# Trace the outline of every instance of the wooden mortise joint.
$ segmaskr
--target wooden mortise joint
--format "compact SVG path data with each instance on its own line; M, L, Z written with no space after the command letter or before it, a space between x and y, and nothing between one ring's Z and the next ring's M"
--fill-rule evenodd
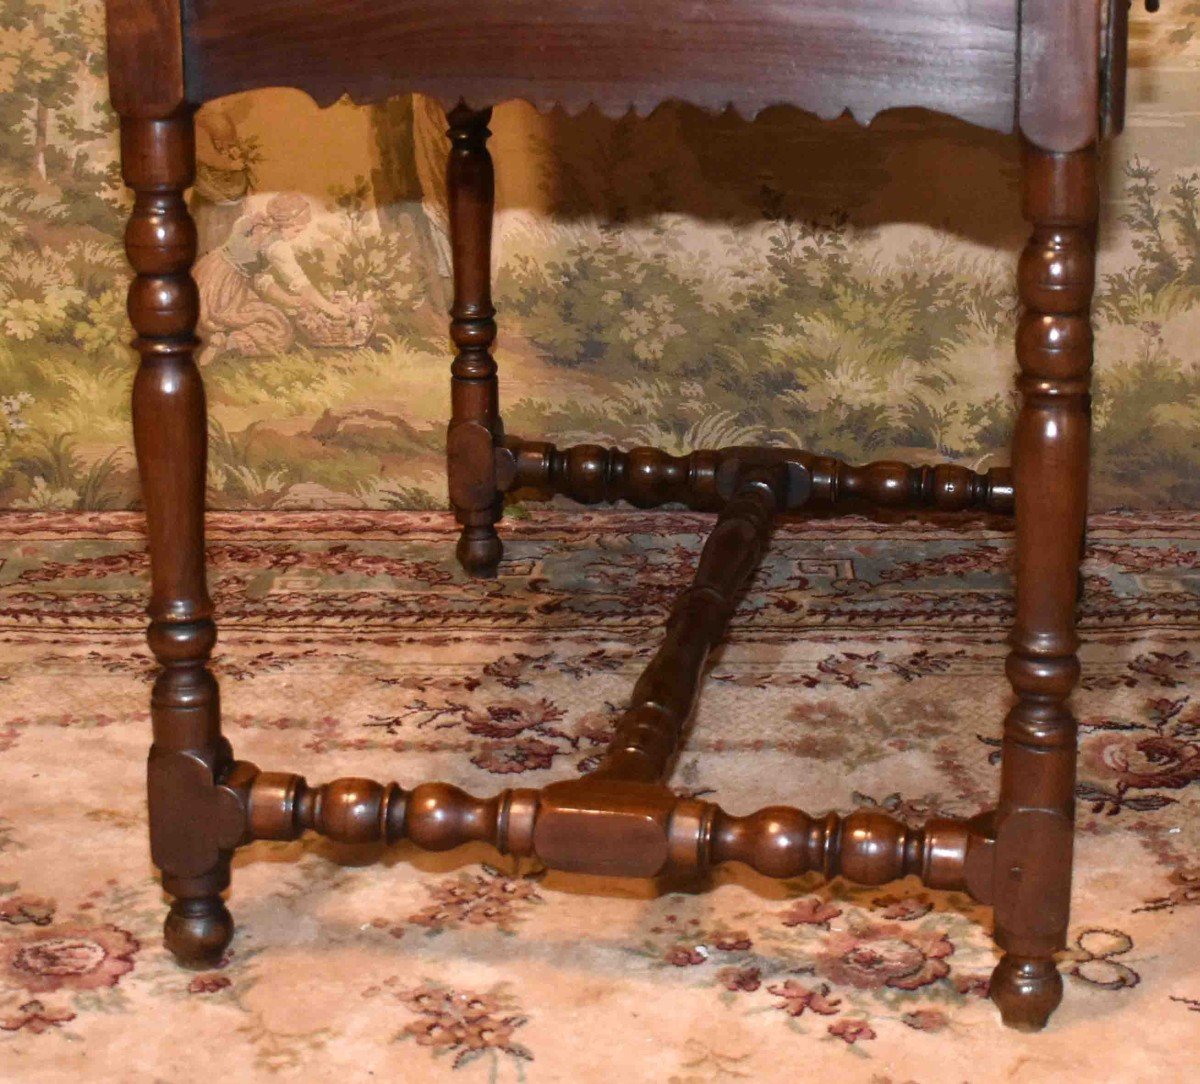
M1005 514L1013 511L1014 497L1011 470L1002 466L980 473L955 463L915 466L893 461L881 461L859 466L804 451L774 448L735 447L697 451L676 457L656 448L640 447L627 450L584 444L560 449L553 444L506 437L496 452L496 489L503 492L525 489L564 495L586 504L623 500L642 508L678 502L700 510L719 510L733 496L729 479L748 467L784 464L801 480L801 486L785 494L783 508L854 503L887 508L923 508L951 512L974 510Z
M771 878L791 878L810 871L874 886L914 873L930 888L966 891L983 903L991 901L993 843L988 813L968 821L935 817L916 830L877 810L813 817L793 807L772 806L744 817L730 815L715 804L676 796L662 784L589 777L552 784L541 790L510 789L483 800L445 783L423 783L409 792L395 784L350 777L312 788L297 774L258 772L253 766L239 764L229 789L242 804L247 839L292 840L308 829L344 843L410 841L423 850L444 851L472 842L488 843L504 854L535 858L555 870L620 877L691 876L729 862L740 862Z
M246 839L246 825L241 791L249 765L236 763L228 767L228 746L223 741L214 763L196 751L163 751L152 748L147 767L148 800L152 860L159 869L175 879L199 878L217 867L222 854L233 850Z

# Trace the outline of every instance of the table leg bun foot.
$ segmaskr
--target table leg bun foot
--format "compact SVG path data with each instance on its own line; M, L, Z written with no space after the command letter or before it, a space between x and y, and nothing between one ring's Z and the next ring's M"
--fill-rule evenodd
M164 943L180 964L190 968L203 969L214 967L220 962L233 937L234 925L231 915L220 896L215 895L198 898L175 900L164 924Z
M1043 1029L1053 1011L1060 1003L1063 992L1063 981L1053 959L1025 957L1006 954L995 968L991 979L990 996L998 1007L1004 1024L1018 1031L1035 1032Z
M463 569L472 577L487 579L496 577L503 550L502 544L494 527L489 526L465 527L460 536L456 549L456 556Z

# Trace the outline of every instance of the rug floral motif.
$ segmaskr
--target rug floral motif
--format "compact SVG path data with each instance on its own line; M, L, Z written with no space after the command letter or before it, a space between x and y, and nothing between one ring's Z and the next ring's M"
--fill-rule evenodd
M160 944L164 903L146 853L143 778L151 661L143 645L144 542L134 514L0 515L0 1080L190 1081L202 1073L235 1080L662 1081L678 1084L830 1078L874 1084L981 1084L1018 1074L1022 1080L1175 1081L1189 1077L1200 1021L1200 515L1100 515L1091 522L1082 607L1084 679L1074 701L1081 726L1076 878L1062 1008L1039 1037L1003 1031L985 994L994 961L988 908L908 880L876 889L806 876L779 882L730 866L691 886L567 876L475 846L441 856L325 842L259 843L238 853L230 902L239 933L220 966L198 973L178 969ZM241 758L320 781L343 775L452 782L478 794L565 778L594 764L677 590L694 566L710 517L680 513L567 513L545 510L505 527L508 557L496 582L469 582L453 566L451 521L437 513L250 513L213 516L209 544L222 636L213 667L222 683L226 730ZM914 824L934 815L967 815L995 801L999 724L1009 698L1001 671L1010 606L1010 536L996 524L888 523L846 519L783 525L714 662L671 786L739 813L781 802L816 811L877 807Z

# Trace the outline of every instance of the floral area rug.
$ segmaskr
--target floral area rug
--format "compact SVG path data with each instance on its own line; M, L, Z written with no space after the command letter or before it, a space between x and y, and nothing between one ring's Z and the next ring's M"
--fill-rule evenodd
M840 1080L884 1084L1075 1080L1149 1082L1193 1079L1200 1016L1200 516L1101 516L1092 521L1086 565L1077 870L1064 1003L1042 1035L1004 1031L984 993L994 961L987 909L909 881L876 890L810 878L775 883L736 867L719 870L705 892L548 873L477 848L440 855L339 847L320 840L250 846L237 855L231 906L240 931L221 967L199 974L178 969L159 944L164 905L147 856L143 778L151 662L141 642L146 565L138 517L126 514L7 514L0 528L0 1080L39 1081L307 1080L665 1082ZM540 512L504 526L508 557L497 582L469 582L455 569L449 517L415 512L215 515L209 541L222 634L215 667L222 682L226 729L240 757L317 782L344 775L453 782L477 794L566 777L593 764L712 521L698 514ZM741 813L780 801L814 811L876 806L910 819L971 813L995 800L999 727L1009 696L1001 672L1009 610L1009 537L981 523L965 529L844 519L783 525L713 667L672 785Z

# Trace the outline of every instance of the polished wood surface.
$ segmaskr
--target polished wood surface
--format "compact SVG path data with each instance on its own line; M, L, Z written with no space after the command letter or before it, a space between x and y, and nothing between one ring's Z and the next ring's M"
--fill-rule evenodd
M124 118L121 128L123 178L136 196L126 232L126 253L136 274L129 288L128 309L141 359L133 389L133 423L151 560L148 643L161 666L150 701L154 737L148 769L152 859L162 872L164 888L175 898L166 927L167 943L184 962L202 964L219 958L232 934L231 920L219 893L229 885L229 855L237 840L221 837L222 818L213 786L232 759L220 732L218 687L206 664L217 637L204 569L204 506L207 442L205 395L195 358L198 292L190 273L197 246L196 230L183 197L194 178L194 141L191 115L181 114L168 119Z
M906 875L992 903L1001 951L990 992L1009 1026L1040 1029L1063 994L1053 955L1064 946L1070 905L1076 726L1067 700L1079 676L1074 615L1086 503L1099 136L1119 131L1124 108L1125 0L634 0L619 4L583 0L435 3L425 0L257 0L107 0L112 99L122 118L123 176L135 195L126 246L135 275L128 303L140 358L132 410L152 564L149 643L161 667L152 696L153 741L148 771L151 852L172 902L165 942L184 964L210 964L222 957L234 930L224 902L233 850L256 839L288 840L312 830L347 843L406 841L435 852L477 841L569 871L636 877L689 877L731 861L783 879L814 871L875 885ZM192 107L235 90L274 84L297 86L325 103L345 92L364 99L428 90L450 105L448 183L454 286L448 472L462 567L474 577L494 576L503 555L496 527L504 495L524 488L592 503L625 500L645 508L675 501L719 513L692 584L684 590L598 768L580 778L478 799L442 781L406 787L350 777L313 787L301 776L236 761L220 730L218 689L206 663L217 637L204 572L205 398L194 355L199 300L190 273L197 237L183 197L194 176ZM790 103L826 116L919 104L1023 137L1023 204L1032 231L1017 271L1022 308L1017 337L1022 404L1013 439L1013 466L977 473L960 465L846 464L825 455L783 448L721 448L674 456L653 448L566 447L505 434L501 422L490 274L494 179L487 143L490 104L516 95L543 104L646 109L675 96L712 108ZM707 663L768 544L774 516L836 506L1015 515L1017 612L1006 670L1016 697L1004 725L999 803L969 820L936 818L917 828L875 811L815 816L781 805L734 817L715 804L676 796L667 785Z
M497 450L497 488L506 493L529 488L540 495L559 494L585 504L606 503L623 500L643 509L677 502L699 510L719 511L730 497L730 480L748 461L764 466L780 462L807 477L809 488L803 501L812 505L962 511L975 509L1001 514L1013 511L1013 493L1010 470L1000 466L979 474L958 463L917 466L891 460L857 465L799 450L734 447L693 452L676 457L654 447L623 449L589 444L558 449L553 443L510 437Z
M1095 241L1099 199L1095 148L1061 156L1026 146L1023 171L1023 206L1033 232L1020 258L1018 282L1023 311L1016 336L1022 403L1012 443L1016 496L1016 618L1006 670L1018 699L1005 720L1000 800L996 817L998 886L995 915L997 944L1007 952L992 981L992 995L1010 1025L1039 1028L1060 999L1063 985L1051 955L1065 946L1070 899L1077 725L1066 701L1080 674L1075 616L1079 561L1086 518L1090 416L1089 390L1093 348L1090 308L1095 278Z
M107 52L111 103L121 118L163 118L178 112L186 101L182 56L183 44L180 7L176 0L106 0Z
M611 113L645 112L671 97L719 111L730 104L750 116L767 106L787 102L828 118L848 110L864 124L883 109L915 105L951 113L982 126L1008 131L1013 126L1016 78L1018 9L1015 0L650 0L603 3L593 0L455 0L340 0L334 17L324 0L191 0L186 8L188 92L197 101L268 84L300 87L324 105L347 93L360 102L418 89L452 107L460 98L477 107L513 98L578 110L592 103Z
M456 553L465 569L478 576L494 576L501 556L501 546L494 524L500 519L501 495L496 488L495 447L501 434L497 366L491 352L496 335L495 311L491 298L491 235L494 206L494 172L487 146L490 111L475 112L460 106L449 114L450 153L447 174L449 219L453 262L454 299L451 309L450 335L458 352L451 367L451 416L447 439L448 479L450 500L463 527Z
M934 817L917 829L877 810L861 810L843 817L833 813L815 817L793 807L770 806L745 816L730 815L714 803L678 797L663 784L595 774L534 789L509 789L484 800L442 782L422 783L409 792L396 784L351 777L312 787L297 774L264 772L248 762L237 763L220 789L239 804L242 839L293 840L309 830L348 844L413 842L422 849L439 853L470 843L487 843L504 855L536 858L549 869L596 875L687 880L734 861L772 878L794 878L810 871L876 886L913 874L931 888L968 892L978 902L991 902L994 840L989 815L967 820Z
M647 782L662 782L673 762L685 724L693 709L709 653L723 636L741 594L765 554L775 515L786 506L801 507L811 492L811 481L804 472L789 472L786 462L764 467L751 466L739 472L732 496L721 512L703 548L692 584L680 595L668 619L663 642L633 688L629 708L618 722L608 750L592 776Z
M1098 135L1100 108L1101 31L1103 3L1098 0L1020 0L1020 17L1017 127L1026 139L1045 150L1073 151L1093 143Z

